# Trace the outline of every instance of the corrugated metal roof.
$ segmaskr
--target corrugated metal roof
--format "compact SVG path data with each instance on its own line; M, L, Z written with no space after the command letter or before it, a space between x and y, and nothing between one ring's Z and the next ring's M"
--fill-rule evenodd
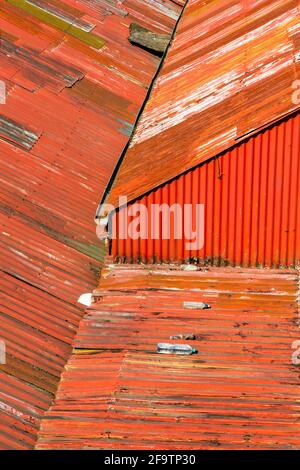
M75 342L75 349L64 371L55 402L43 420L37 445L38 449L248 449L300 449L300 439L298 431L299 413L299 368L292 365L292 342L299 339L297 303L298 278L296 271L244 270L231 268L190 271L170 267L115 265L105 269L97 295L99 300L88 311L81 323ZM196 334L196 340L188 342L199 351L196 356L159 355L155 353L157 342L168 342L170 335L189 333ZM195 310L184 308L184 302L195 302L204 301L211 305L210 310Z
M138 113L159 63L158 58L130 44L128 40L130 22L135 21L159 33L171 32L182 8L171 1L155 0L84 0L80 1L68 0L7 0L0 4L0 81L5 82L7 91L6 104L0 105L0 199L1 339L7 343L7 364L0 366L1 381L0 400L0 449L32 448L41 417L51 402L62 370L69 354L72 340L83 312L76 303L79 294L90 291L95 285L102 255L95 233L93 218L98 200L128 139Z
M291 100L294 92L293 81L299 77L300 27L299 2L292 0L261 0L257 1L225 0L189 0L181 19L174 39L151 95L107 201L118 207L118 197L122 195L132 200L202 162L227 149L250 134L298 108L300 104Z
M162 262L181 262L207 264L218 266L270 267L274 268L300 266L300 206L299 202L300 174L300 111L259 132L215 158L211 159L145 195L130 206L114 213L112 220L112 234L111 252L116 261L157 263ZM190 250L189 244L191 233L186 228L197 227L196 221L199 216L197 204L203 204L204 214L198 233L198 240L203 229L203 245ZM137 221L136 203L145 208L144 224L140 224L140 237L132 238L130 227ZM176 231L172 226L167 208L174 208L176 203L181 208L182 227L177 219ZM153 204L161 208L161 221L154 215ZM167 226L170 221L169 239L164 239L165 230L163 220ZM192 207L191 216L184 208L186 207ZM180 213L174 209L173 214ZM126 240L126 224L128 236ZM178 237L179 229L182 236Z

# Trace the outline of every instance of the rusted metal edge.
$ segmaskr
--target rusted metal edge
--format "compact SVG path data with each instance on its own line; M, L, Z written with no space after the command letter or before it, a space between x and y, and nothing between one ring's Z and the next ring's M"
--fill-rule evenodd
M300 106L290 111L282 114L260 126L253 129L246 133L236 137L235 140L236 143L229 147L227 150L229 150L235 146L235 145L240 143L245 140L263 131L279 122L283 121L283 120L296 115L300 110ZM221 152L216 155L213 159L223 152ZM189 171L191 170L187 170L187 172ZM211 158L207 159L210 160ZM199 164L195 165L198 166Z
M132 141L135 131L146 106L146 105L149 100L155 83L158 77L163 65L167 55L170 47L174 39L178 26L183 15L189 0L185 0L185 2L181 12L177 20L173 31L171 35L170 40L161 59L160 63L149 87L144 101L142 105L138 114L131 133L130 137L121 154L113 172L106 187L101 200L98 206L94 219L97 226L100 222L102 208L110 192L121 165L126 154Z
M193 171L197 168L215 159L218 163L219 158L226 152L231 151L238 147L238 145L259 134L269 128L277 124L279 124L286 119L292 117L296 116L300 111L300 105L299 108L293 110L287 113L285 113L257 128L253 129L247 133L237 137L232 145L225 150L219 151L214 155L199 163L197 163L190 168L179 173L175 176L171 177L163 183L158 184L151 189L144 191L141 195L128 200L125 202L132 204L140 200L141 198L146 197L155 192L159 188L163 185L170 184L179 178ZM119 212L125 205L119 205L114 212ZM101 209L101 205L105 203L104 196L100 205L99 203L97 214L99 210L99 206ZM299 292L299 307L300 305L300 290ZM220 172L218 178L223 175ZM108 191L106 198L109 194ZM299 275L300 277L300 270Z

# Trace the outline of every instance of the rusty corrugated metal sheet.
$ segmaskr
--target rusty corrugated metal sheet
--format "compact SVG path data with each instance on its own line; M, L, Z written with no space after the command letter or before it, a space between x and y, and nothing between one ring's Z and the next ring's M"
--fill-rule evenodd
M189 271L166 267L146 266L111 265L104 271L97 294L98 302L91 307L82 321L75 343L75 349L64 371L55 402L43 421L37 445L39 449L300 449L300 439L298 431L299 411L299 372L297 367L292 365L292 342L299 339L297 303L298 278L296 271L248 270L229 268ZM198 338L191 343L200 352L194 356L159 355L155 353L157 342L168 341L169 337L179 333L194 333ZM185 301L206 301L212 306L210 310L192 310L184 308Z
M106 202L118 206L120 194L132 200L224 150L271 122L283 117L299 107L299 100L292 101L294 80L299 78L300 27L299 2L292 0L261 0L257 1L227 0L190 0L179 23L175 37L155 85L138 127Z
M0 4L0 79L7 88L6 103L0 105L0 216L1 322L0 339L7 343L7 364L0 366L0 449L21 449L33 447L41 417L52 401L60 375L71 349L71 343L83 312L76 303L79 294L90 291L95 285L102 255L95 233L93 218L98 200L128 139L138 113L159 63L158 58L130 44L128 38L130 23L134 21L161 33L172 31L181 8L170 0L83 1L65 0L6 0Z
M299 198L300 176L300 115L299 113L260 133L208 162L200 165L174 180L151 192L135 202L146 206L148 215L148 237L122 239L119 228L121 217L126 219L124 209L114 215L114 232L117 236L112 241L112 251L115 261L142 262L193 262L217 265L262 266L276 267L300 265L300 209ZM184 231L186 216L183 210L182 239L175 239L175 230L170 230L171 236L169 240L163 240L160 227L160 237L156 240L151 236L153 225L150 215L152 204L166 204L170 207L177 203L183 208L183 204L192 204L194 231L196 224L196 204L204 204L204 246L198 249L186 250L188 241ZM128 226L137 217L127 216Z

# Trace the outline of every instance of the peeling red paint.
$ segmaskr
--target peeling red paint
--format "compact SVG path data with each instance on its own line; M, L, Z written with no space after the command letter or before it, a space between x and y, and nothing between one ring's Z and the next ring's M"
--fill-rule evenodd
M37 449L191 449L300 449L298 427L299 411L298 388L298 368L292 364L292 342L299 337L297 306L298 277L296 271L246 270L231 268L188 271L174 267L160 266L109 265L104 271L97 291L98 301L88 311L81 323L75 342L75 349L65 369L55 401L43 421L37 445ZM194 333L198 339L188 342L199 351L196 356L160 355L156 353L156 343L170 341L170 335ZM204 301L212 305L210 310L194 310L183 308L186 301Z

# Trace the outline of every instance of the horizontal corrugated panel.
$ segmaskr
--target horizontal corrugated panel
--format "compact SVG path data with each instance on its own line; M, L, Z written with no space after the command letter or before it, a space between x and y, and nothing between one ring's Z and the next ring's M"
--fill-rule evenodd
M148 235L147 239L129 237L121 239L120 215L125 218L123 209L114 216L116 238L112 239L112 253L116 261L173 262L192 262L219 265L260 266L278 267L300 265L300 208L298 191L300 186L300 115L297 114L260 133L228 151L188 172L135 202L146 206L148 217ZM168 223L168 212L165 220L161 215L159 237L155 240L151 235L152 224L150 214L152 204L166 204L170 207L177 202L182 208L186 204L192 204L193 230L196 226L196 204L204 204L204 218L200 228L204 235L204 244L202 248L189 250L186 245L193 240L186 237L184 230L189 223L185 214L177 222L183 221L180 239L175 239L175 231L171 225L170 239L163 239L161 226ZM127 218L129 227L138 214Z
M1 379L0 404L0 449L33 448L41 417L52 401L62 370L71 351L71 344L83 312L76 302L80 294L91 291L96 284L104 249L96 237L93 219L97 204L124 147L127 143L140 108L159 64L157 57L130 44L128 40L130 23L137 22L160 33L171 32L182 8L171 1L132 0L127 2L106 0L89 1L59 0L7 0L0 4L0 79L7 91L6 103L0 105L0 255L1 323L0 340L6 341L7 363L0 366Z
M99 299L88 311L81 323L75 342L75 349L65 369L55 402L43 419L37 449L260 449L298 449L300 445L297 429L299 417L298 380L298 368L292 365L292 343L299 338L297 307L298 276L296 271L246 270L229 268L189 271L173 267L110 265L102 274L100 286L95 293ZM157 342L168 342L171 335L193 333L197 340L187 342L198 350L198 354L190 356L160 355L155 353ZM185 302L207 302L212 308L207 310L193 310L184 308Z
M118 206L120 196L126 196L129 202L202 162L229 148L252 133L299 108L298 94L293 83L299 76L299 48L300 20L298 3L293 0L262 0L258 1L226 0L197 0L188 2L178 26L174 40L170 48L122 165L107 199L108 203Z

